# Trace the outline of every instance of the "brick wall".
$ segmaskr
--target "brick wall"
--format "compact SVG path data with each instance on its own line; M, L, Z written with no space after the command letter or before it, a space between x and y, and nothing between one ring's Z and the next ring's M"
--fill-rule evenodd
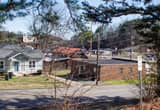
M67 60L68 61L63 61L51 62L53 63L49 62L43 62L43 72L48 72L51 70L49 69L53 69L50 71L60 70L69 69L70 67L69 61Z
M111 80L118 80L133 79L138 78L138 74L137 65L136 63L133 63L129 64L109 64L99 65L99 79L100 81ZM81 74L79 74L79 69L81 65L82 67L82 65L86 68L82 71L81 75L82 74L86 76L86 78L90 79L94 77L95 79L96 77L96 64L91 64L87 62L82 61L78 61L75 60L71 61L71 74L76 77L77 77ZM147 73L146 72L144 64L143 67L143 74Z
M101 81L108 80L123 80L135 78L138 78L138 74L137 65L136 63L134 64L116 64L102 65L100 68L100 76L99 76ZM144 67L145 68L143 64L143 72L145 75L145 71Z
M76 61L72 60L70 64L71 64L71 73L73 76L79 78L77 77L83 75L87 78L86 79L88 78L89 79L94 79L95 78L96 70L95 72L96 65L94 64L90 64L87 62L80 61ZM84 66L83 72L82 70L80 74L79 70L80 66Z

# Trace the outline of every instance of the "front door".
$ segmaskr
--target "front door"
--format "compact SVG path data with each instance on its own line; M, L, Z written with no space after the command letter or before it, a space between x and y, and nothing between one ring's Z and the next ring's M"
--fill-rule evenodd
M19 71L19 62L14 62L14 71L17 72Z

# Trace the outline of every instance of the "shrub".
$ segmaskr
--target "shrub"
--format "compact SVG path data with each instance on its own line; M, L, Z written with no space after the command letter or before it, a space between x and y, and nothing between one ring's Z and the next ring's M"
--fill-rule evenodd
M37 74L39 75L42 74L42 70L37 70Z
M1 71L0 74L0 76L4 76L7 72L8 71Z

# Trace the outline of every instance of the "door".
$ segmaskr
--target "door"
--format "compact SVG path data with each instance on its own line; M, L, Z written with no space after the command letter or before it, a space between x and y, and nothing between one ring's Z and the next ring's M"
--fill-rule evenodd
M14 62L14 71L17 72L19 71L19 62Z

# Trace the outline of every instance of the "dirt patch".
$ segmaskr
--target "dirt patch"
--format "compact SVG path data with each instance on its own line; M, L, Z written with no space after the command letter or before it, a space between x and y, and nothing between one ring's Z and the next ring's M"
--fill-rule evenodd
M156 99L145 102L143 102L143 110L160 110L160 98L156 98ZM119 110L140 110L140 108L139 104L129 107L126 107Z

